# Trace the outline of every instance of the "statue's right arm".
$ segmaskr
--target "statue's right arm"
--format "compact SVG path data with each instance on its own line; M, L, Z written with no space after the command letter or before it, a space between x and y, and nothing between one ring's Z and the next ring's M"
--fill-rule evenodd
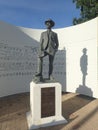
M43 48L43 33L41 33L40 42L40 50L44 49Z
M38 56L40 57L42 55L43 47L43 33L41 33L40 40L39 51Z

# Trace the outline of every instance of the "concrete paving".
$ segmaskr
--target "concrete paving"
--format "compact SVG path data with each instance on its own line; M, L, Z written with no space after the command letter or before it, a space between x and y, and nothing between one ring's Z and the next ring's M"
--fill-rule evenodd
M69 93L63 93L62 96L62 115L67 119L68 123L66 124L59 125L48 127L36 129L39 130L98 130L98 99L92 98L90 97L77 94ZM28 130L28 128L26 116L26 112L30 110L29 95L29 93L22 93L24 94L19 94L6 97L0 98L0 130Z

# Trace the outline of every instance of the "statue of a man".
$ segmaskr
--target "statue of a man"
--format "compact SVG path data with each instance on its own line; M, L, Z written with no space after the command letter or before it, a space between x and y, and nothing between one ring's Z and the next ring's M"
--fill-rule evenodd
M49 19L46 21L45 20L45 24L47 28L47 31L43 32L42 33L40 39L40 45L38 59L38 70L36 75L34 76L39 77L40 77L41 81L43 78L42 74L43 68L43 58L46 56L50 57L49 58L49 71L48 76L49 74L49 80L53 80L52 71L53 73L53 63L55 54L58 49L59 44L58 41L57 33L53 32L51 29L55 24L55 22L53 20Z

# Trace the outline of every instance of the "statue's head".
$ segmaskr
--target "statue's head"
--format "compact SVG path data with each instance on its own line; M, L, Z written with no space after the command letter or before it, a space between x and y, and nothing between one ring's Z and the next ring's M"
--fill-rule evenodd
M55 22L51 19L49 19L45 21L45 25L46 25L48 29L53 27L55 24Z
M85 48L82 50L85 55L87 53L87 49Z

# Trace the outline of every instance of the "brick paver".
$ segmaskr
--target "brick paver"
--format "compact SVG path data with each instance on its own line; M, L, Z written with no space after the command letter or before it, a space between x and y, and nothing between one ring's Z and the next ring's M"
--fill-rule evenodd
M63 93L62 98L62 115L69 121L67 122L69 123L60 125L36 129L39 130L98 130L98 99L96 99L81 95L77 94L69 93ZM23 94L19 94L6 97L0 98L0 130L28 130L26 115L26 112L30 110L29 104L29 93L25 93Z

